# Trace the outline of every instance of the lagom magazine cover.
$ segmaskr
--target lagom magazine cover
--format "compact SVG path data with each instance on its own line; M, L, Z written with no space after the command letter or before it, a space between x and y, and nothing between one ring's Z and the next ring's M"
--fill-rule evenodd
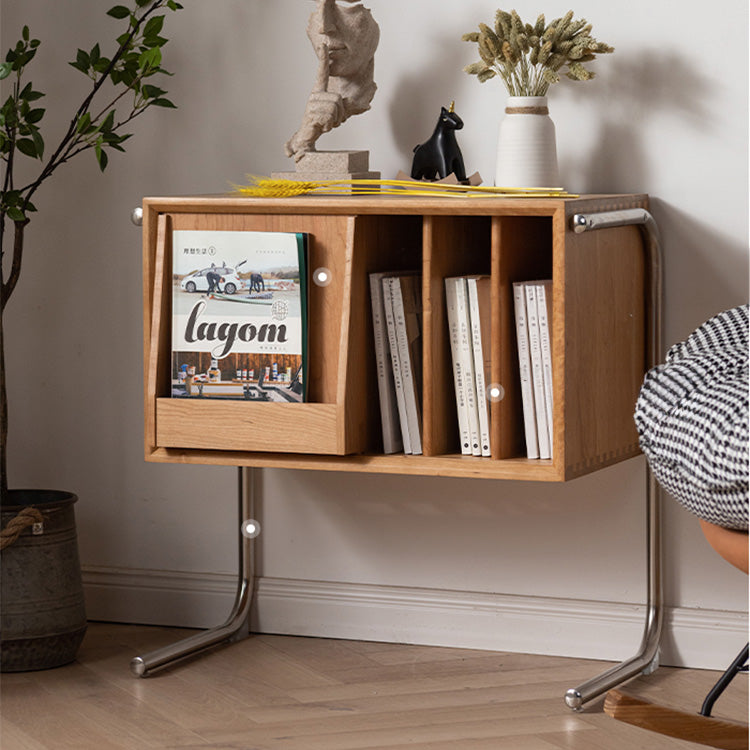
M242 231L174 230L172 246L172 397L208 399L216 398L289 402L306 401L307 335L307 236L303 233Z

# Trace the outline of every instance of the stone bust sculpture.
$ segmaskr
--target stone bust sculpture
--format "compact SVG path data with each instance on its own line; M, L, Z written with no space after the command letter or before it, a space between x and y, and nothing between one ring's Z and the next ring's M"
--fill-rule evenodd
M316 78L299 128L285 145L286 154L298 161L308 152L315 151L315 143L322 134L338 126L351 116L367 111L377 88L374 79L374 56L379 40L379 28L368 9L361 4L361 0L317 0L317 4L308 22L307 33L318 59Z

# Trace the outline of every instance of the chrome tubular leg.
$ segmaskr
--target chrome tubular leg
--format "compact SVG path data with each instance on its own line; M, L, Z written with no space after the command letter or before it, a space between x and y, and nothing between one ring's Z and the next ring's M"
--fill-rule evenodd
M648 669L657 658L663 622L662 586L661 575L660 512L660 489L647 466L647 486L646 490L647 518L647 575L648 583L645 626L642 641L635 656L617 665L597 676L566 692L565 701L570 708L577 710L585 703L596 698L614 687Z
M642 640L636 655L574 688L568 690L565 696L565 702L571 709L580 710L584 703L596 698L612 688L648 669L657 659L663 623L661 527L661 490L647 465L646 508L647 583L646 620ZM638 225L642 232L648 263L649 286L647 367L651 368L657 364L661 355L661 326L662 268L661 247L657 226L651 214L644 209L630 209L596 214L576 214L572 220L572 228L577 233L615 226Z
M254 519L254 477L252 469L240 468L238 472L239 546L239 567L238 584L234 605L228 618L223 624L143 655L134 657L131 662L131 670L138 678L147 676L225 641L236 641L245 638L249 632L249 617L253 594L254 572L252 539L259 533L259 525Z

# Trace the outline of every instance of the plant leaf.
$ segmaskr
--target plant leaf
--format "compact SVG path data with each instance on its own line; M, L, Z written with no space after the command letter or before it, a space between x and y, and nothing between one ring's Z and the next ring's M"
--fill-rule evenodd
M36 123L40 121L43 117L46 110L41 108L37 108L29 111L25 118L27 123Z
M76 132L80 133L84 133L89 126L91 121L91 117L89 112L85 112L79 119L76 126Z
M109 66L111 61L108 57L100 57L94 65L94 70L99 73L103 73Z
M107 15L117 19L123 19L130 16L130 12L129 8L121 5L117 5L107 11Z
M166 91L156 86L150 85L143 85L142 90L143 94L148 98L157 98L162 95L167 93Z
M157 68L161 62L162 55L159 47L153 47L155 48L150 48L142 52L138 60L138 64L141 69Z
M162 29L164 21L164 15L160 16L156 16L150 19L146 24L143 31L143 36L147 38L157 36Z
M81 70L87 71L90 66L90 57L84 50L78 49L77 53L76 62Z
M22 99L28 102L34 101L44 96L44 94L33 90L31 81L24 88L19 95L19 99Z
M99 130L104 133L107 133L111 131L114 123L115 110L110 110L102 123L99 127Z
M36 145L32 139L27 138L23 138L18 140L16 144L17 147L23 154L36 159L39 155L37 151Z
M95 147L95 151L97 160L99 164L100 169L102 172L105 170L108 163L108 157L101 144L97 143Z
M44 149L44 142L40 132L37 128L34 128L31 134L33 140L35 145L38 156L40 159L43 157Z

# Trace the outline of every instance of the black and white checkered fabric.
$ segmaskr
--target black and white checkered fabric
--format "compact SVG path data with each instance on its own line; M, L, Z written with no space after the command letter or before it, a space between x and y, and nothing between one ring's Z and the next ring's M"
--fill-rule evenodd
M702 519L726 528L748 530L748 305L722 312L703 324L684 341L671 348L664 363L647 372L636 406L635 419L642 449L656 478L662 486L689 510Z

